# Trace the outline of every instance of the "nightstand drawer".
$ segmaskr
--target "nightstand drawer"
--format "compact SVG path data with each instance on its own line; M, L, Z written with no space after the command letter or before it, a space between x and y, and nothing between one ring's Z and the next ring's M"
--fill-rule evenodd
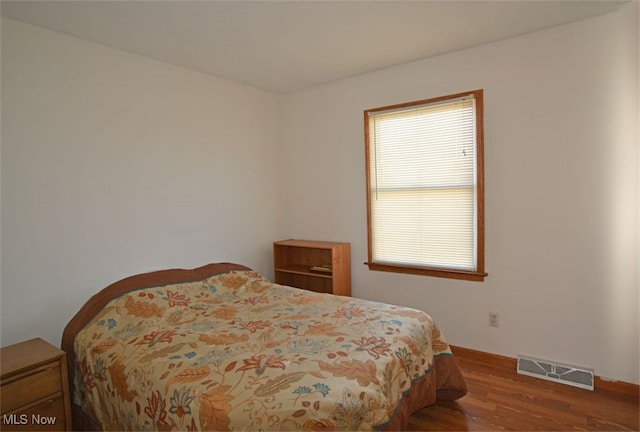
M1 427L2 431L65 431L65 410L63 394L59 393L48 399L46 399L40 403L30 407L25 410L9 415L3 415Z
M60 366L60 362L52 362L31 371L23 375L16 376L8 382L3 382L0 389L1 393L0 398L2 405L2 412L7 413L56 393L61 392L62 388Z
M66 358L66 353L40 338L37 338L0 348L0 430L71 430L72 424Z

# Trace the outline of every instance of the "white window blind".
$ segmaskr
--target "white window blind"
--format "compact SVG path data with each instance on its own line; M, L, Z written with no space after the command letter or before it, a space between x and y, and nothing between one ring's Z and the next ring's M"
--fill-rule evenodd
M368 120L370 257L372 263L477 272L477 172L475 99L473 94L435 102L367 112Z

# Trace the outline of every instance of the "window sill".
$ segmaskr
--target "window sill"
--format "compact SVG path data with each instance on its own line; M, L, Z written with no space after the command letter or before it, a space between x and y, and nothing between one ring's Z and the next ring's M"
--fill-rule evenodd
M484 272L477 272L457 270L448 270L431 268L413 267L397 265L384 264L365 262L364 264L368 266L370 270L420 275L445 278L463 280L482 282L489 273Z

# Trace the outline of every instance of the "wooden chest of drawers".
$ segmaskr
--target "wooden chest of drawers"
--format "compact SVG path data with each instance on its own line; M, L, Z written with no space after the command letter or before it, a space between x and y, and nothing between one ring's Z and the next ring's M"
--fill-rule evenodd
M41 339L37 338L0 349L0 407L2 416L0 426L1 431L36 431L40 430L55 431L71 430L71 414L65 352Z

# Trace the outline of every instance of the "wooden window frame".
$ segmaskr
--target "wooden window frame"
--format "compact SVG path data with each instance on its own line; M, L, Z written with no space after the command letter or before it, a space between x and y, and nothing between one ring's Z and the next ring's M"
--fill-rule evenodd
M471 91L422 100L365 110L364 115L365 147L367 199L367 224L368 258L366 264L370 270L410 274L473 281L483 281L488 274L485 270L485 261L484 176L484 112L483 89ZM421 105L436 103L463 97L473 95L475 103L476 149L476 198L477 202L476 227L476 271L471 271L434 267L427 267L373 262L371 198L369 114L381 111L396 110Z

